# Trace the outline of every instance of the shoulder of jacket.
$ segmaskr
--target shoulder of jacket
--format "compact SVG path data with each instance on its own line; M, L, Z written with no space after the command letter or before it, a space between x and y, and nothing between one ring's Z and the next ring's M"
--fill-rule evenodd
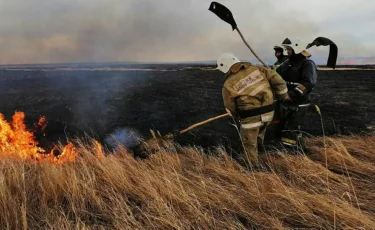
M230 87L237 83L239 81L249 76L250 74L254 72L258 72L263 75L264 73L261 68L264 68L265 70L267 69L261 66L254 66L250 64L245 66L239 65L237 66L229 72L224 83L224 87ZM241 63L236 63L239 64Z
M315 63L312 59L308 58L306 58L303 62L303 64L310 63L314 64L315 66Z
M235 74L239 72L239 71L243 69L247 69L254 66L250 65L252 64L248 62L238 62L240 63L236 63L231 66L229 70L229 75Z
M307 64L311 65L316 68L317 68L317 67L316 63L312 60L308 58L307 59L303 61L302 65L305 66Z

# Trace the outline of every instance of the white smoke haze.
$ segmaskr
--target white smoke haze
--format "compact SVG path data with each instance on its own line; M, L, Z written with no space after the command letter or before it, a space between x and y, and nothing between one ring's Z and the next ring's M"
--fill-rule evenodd
M105 137L104 142L112 148L117 149L122 146L129 149L130 148L134 147L140 143L140 140L144 139L144 137L137 130L129 128L123 127L119 127Z
M157 1L147 0L32 0L0 0L0 64L21 64L38 63L127 61L156 62L169 62L215 60L222 52L231 51L241 58L256 61L239 36L230 26L208 10L211 1L203 0L161 0ZM339 47L339 60L352 60L363 57L373 60L375 47L374 32L372 24L375 20L375 2L362 0L303 1L293 0L276 1L268 0L226 0L221 2L231 10L240 29L258 55L269 62L274 61L273 46L281 42L287 37L299 37L308 43L318 36L331 38ZM325 61L328 47L310 48L313 58Z

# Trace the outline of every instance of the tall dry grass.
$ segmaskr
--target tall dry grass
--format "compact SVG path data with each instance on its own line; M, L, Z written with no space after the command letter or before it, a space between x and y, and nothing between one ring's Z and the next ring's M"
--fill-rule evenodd
M210 155L204 155L196 148L184 148L177 146L169 152L162 150L147 160L135 160L124 148L105 158L98 158L94 153L99 150L93 145L83 142L79 146L82 156L74 163L68 163L61 165L23 161L16 159L0 159L0 227L6 229L149 229L273 229L293 228L336 229L375 229L375 137L343 137L341 138L312 138L307 140L308 152L304 155L289 155L279 151L268 153L261 157L266 169L257 172L245 169L232 160L220 149Z

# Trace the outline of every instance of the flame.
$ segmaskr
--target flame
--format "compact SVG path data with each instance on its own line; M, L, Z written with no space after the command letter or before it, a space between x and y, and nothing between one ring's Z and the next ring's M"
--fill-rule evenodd
M59 164L66 162L74 162L77 156L78 156L78 152L75 148L73 144L70 141L64 148L62 152L58 157L54 157L52 161Z
M104 154L102 145L97 141L95 139L95 143L97 148L97 156L98 158L102 158L105 157L105 154Z
M24 122L25 114L22 112L15 112L10 123L6 122L4 115L0 113L0 158L6 157L17 158L28 160L35 160L41 162L49 162L58 164L68 162L74 162L79 154L78 150L74 146L70 141L63 149L57 157L55 153L58 149L55 145L50 152L46 154L46 150L39 146L37 141L36 141L33 133L27 130ZM45 115L38 120L37 126L41 128L43 132L47 125L47 121ZM102 158L104 155L102 148L99 142L96 141L98 151L97 156Z
M37 124L35 125L40 128L43 133L43 136L45 136L45 135L44 131L47 126L47 120L45 116L42 116L39 120Z

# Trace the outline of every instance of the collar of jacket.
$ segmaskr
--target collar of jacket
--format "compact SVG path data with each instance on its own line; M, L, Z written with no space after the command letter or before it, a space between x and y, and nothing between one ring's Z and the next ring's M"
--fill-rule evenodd
M229 70L226 74L225 76L228 78L231 74L235 74L240 71L240 70L244 68L245 69L249 68L251 65L251 63L247 62L238 62L240 63L236 63L231 66Z
M290 58L288 56L284 55L280 55L280 57L278 59L279 63L281 61L282 62L288 58Z
M300 53L301 54L296 54L291 56L289 59L290 61L294 63L302 61L307 59L307 57Z

